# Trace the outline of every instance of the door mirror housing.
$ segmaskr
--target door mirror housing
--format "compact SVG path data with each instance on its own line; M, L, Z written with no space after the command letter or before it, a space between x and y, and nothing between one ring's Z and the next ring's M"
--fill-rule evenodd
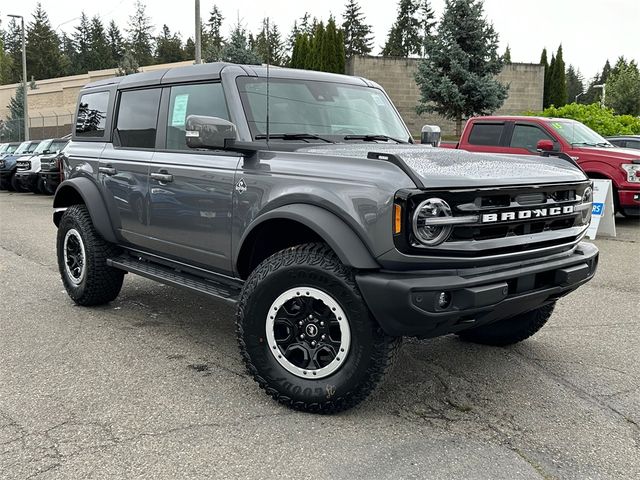
M228 141L235 140L237 135L237 131L235 125L230 121L217 117L194 115L189 115L186 119L186 130L185 134L186 138L186 145L190 148L225 149Z
M542 139L537 142L536 149L539 151L543 151L550 152L555 150L555 146L553 141L546 139Z
M439 126L431 125L424 125L421 130L421 144L429 144L437 148L440 144L441 138L441 130Z

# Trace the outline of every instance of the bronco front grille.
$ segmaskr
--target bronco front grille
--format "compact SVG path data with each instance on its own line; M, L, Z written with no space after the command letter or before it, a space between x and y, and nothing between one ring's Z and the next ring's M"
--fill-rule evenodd
M579 208L585 191L590 185L589 181L569 184L549 184L545 185L472 189L457 189L445 191L430 191L407 196L407 210L411 213L424 198L436 197L445 200L450 206L454 217L477 217L479 221L453 226L449 238L440 245L429 248L417 246L409 228L404 237L395 237L396 244L401 250L422 255L469 257L497 255L530 251L550 247L572 246L583 236L586 229L584 210ZM550 216L551 211L561 213Z

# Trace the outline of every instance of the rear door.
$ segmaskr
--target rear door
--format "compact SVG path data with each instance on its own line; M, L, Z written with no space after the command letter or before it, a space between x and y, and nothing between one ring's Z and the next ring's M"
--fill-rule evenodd
M120 236L127 242L135 246L148 247L149 200L148 181L149 170L155 147L161 88L150 88L121 91L117 100L113 133L113 142L106 145L99 162L99 177L112 222Z
M169 86L164 89L159 124L159 148L152 160L149 179L150 199L149 231L154 251L166 256L184 260L221 273L232 273L231 260L232 193L235 183L235 174L242 156L232 152L188 149L185 139L185 120L188 115L205 115L230 119L221 82Z
M476 152L504 153L504 147L506 139L508 135L508 127L507 122L501 121L476 121L471 124L471 129L466 140L470 147L469 149Z

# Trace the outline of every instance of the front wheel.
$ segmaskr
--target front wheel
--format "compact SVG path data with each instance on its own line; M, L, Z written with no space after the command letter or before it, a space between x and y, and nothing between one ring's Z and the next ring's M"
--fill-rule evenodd
M351 269L344 266L330 248L323 244L306 244L278 252L261 263L248 279L242 293L237 312L237 330L240 349L248 371L262 388L277 401L297 410L321 413L332 413L351 408L366 398L383 376L392 361L401 340L386 335L371 316L355 283Z
M58 228L57 239L57 250L58 264L64 286L67 292L76 304L87 306L100 305L111 301L116 298L120 291L123 281L124 271L107 266L107 259L118 255L118 248L107 242L96 232L87 209L85 205L73 205L64 212Z
M526 339L538 332L546 323L552 314L556 303L552 303L513 317L476 328L463 331L457 334L463 339L470 342L494 346L506 346L517 343Z

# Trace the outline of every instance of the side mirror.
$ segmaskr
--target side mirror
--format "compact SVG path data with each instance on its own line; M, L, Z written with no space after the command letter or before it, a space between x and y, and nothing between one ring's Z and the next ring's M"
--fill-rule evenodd
M537 151L544 151L549 152L554 151L555 147L553 141L547 139L543 139L538 141L536 147Z
M437 148L440 144L441 136L441 130L439 126L431 125L424 125L421 130L421 144L429 144Z
M189 148L225 149L227 140L236 140L236 128L234 124L224 119L217 117L194 115L189 115L186 120L186 143Z

